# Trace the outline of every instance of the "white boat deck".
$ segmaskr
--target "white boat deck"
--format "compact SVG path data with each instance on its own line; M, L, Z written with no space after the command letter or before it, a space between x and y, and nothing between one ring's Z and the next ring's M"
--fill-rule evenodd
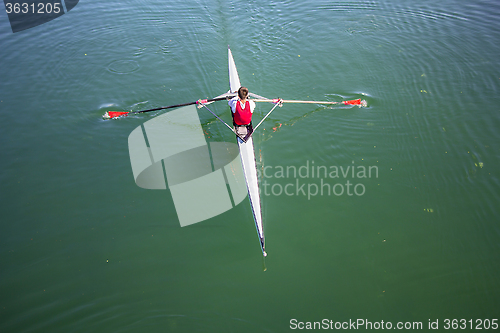
M262 217L260 197L254 149L252 137L248 138L246 142L245 142L238 137L237 139L244 173L248 191L249 198L255 223L261 246L262 251L264 256L268 256L265 250L265 242ZM230 86L230 92L236 92L241 86L238 74L231 51L228 47L229 82ZM250 94L254 96L262 97L254 94Z

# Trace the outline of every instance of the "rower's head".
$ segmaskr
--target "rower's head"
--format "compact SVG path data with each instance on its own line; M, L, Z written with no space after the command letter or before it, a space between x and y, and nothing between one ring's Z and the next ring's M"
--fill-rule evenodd
M238 95L240 99L245 100L247 97L249 92L247 88L245 87L240 87L238 91Z

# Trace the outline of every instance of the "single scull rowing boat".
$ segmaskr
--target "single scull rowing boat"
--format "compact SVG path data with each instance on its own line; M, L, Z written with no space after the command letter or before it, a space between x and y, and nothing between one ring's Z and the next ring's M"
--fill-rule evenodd
M248 194L259 239L263 255L267 256L265 249L265 240L261 210L261 206L258 182L255 156L252 136L248 137L245 142L241 137L237 135L237 138L244 175L247 187ZM230 85L230 89L228 93L237 92L241 86L238 74L230 48L228 47L229 84Z
M267 256L265 249L265 240L262 215L256 164L252 134L277 106L281 107L283 103L335 104L354 105L367 107L366 100L358 99L354 100L337 102L270 99L251 93L248 95L256 102L268 102L276 104L262 119L254 129L251 125L247 127L241 127L237 130L226 123L206 106L215 101L225 100L235 96L237 91L241 86L239 77L230 48L228 46L229 91L212 99L198 100L198 101L156 108L147 110L126 112L120 111L109 111L104 114L103 119L116 118L130 114L134 114L167 109L183 106L197 104L199 108L204 107L231 130L236 134L241 160L243 171L254 220L258 235L263 256ZM241 132L237 131L244 130Z

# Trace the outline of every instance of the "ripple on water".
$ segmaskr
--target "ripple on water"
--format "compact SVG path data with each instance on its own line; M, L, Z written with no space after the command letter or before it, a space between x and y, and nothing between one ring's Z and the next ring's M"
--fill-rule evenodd
M137 61L133 60L116 60L112 62L107 66L107 70L111 72L111 73L120 74L127 74L132 73L138 70L139 70L140 66Z

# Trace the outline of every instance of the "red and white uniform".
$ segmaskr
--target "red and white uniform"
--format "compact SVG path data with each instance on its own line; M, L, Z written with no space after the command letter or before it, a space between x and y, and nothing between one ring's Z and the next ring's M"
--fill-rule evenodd
M233 118L234 122L238 125L246 125L250 123L252 118L252 114L254 110L255 106L255 102L247 100L244 104L240 101L238 97L233 97L228 103L233 113Z

